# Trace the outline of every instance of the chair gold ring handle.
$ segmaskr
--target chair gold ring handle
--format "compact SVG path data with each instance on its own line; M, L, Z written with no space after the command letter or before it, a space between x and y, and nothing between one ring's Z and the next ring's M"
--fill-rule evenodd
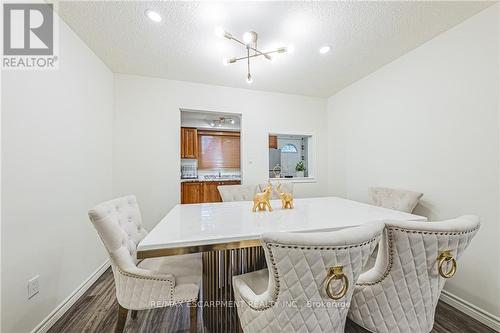
M329 275L325 283L325 289L326 293L331 299L336 300L340 299L345 296L348 290L349 286L349 282L346 275L343 272L343 266L336 266L329 269ZM336 293L332 293L331 288L331 283L336 280L343 280L342 288Z
M456 260L454 259L449 250L442 252L438 258L439 262L438 263L438 267L439 273L442 277L447 279L452 277L455 275L457 268ZM444 264L450 262L451 262L451 267L446 273L444 270Z

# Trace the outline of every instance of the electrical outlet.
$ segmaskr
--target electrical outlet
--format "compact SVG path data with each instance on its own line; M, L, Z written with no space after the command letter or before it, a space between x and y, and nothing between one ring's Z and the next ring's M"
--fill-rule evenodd
M28 281L28 299L29 299L36 295L39 291L39 274Z

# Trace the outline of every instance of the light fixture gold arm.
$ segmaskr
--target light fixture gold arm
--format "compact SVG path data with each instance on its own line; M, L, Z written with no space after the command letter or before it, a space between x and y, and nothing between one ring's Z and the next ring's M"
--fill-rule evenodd
M248 48L258 54L253 56L264 55L275 52L282 53L286 52L287 48L285 47L280 47L273 51L265 52L259 51L257 48L257 44L255 41L255 47L253 47L243 42L236 38L231 34L227 32L224 32L224 37L230 40L232 40Z
M279 53L278 49L273 51L264 52L260 54L258 54L250 55L250 58L258 57L260 56L264 56L266 59L271 60L271 57L265 57L267 56L274 53ZM231 60L235 60L230 63L233 63L237 61L244 60L245 60L249 57L245 56L243 57L235 58L231 58Z
M231 36L232 37L227 39L233 40L238 43L248 48L256 53L258 53L254 56L261 55L263 55L269 52L263 52L259 51L256 47L256 43L255 42L255 47L250 46L250 45L243 42L239 40L231 35ZM278 52L279 49L283 49L284 48L280 48L275 51L272 52Z
M247 47L247 82L250 83L252 82L252 79L250 71L250 49L251 48Z

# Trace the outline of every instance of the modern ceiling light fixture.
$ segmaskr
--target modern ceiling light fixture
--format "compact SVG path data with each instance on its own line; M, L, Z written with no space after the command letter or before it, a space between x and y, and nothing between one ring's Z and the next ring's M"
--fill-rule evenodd
M212 127L221 127L224 125L231 125L235 124L235 120L232 118L222 117L218 118L219 119L209 121L209 126Z
M250 85L253 81L250 68L250 59L253 58L262 56L268 60L272 61L275 59L271 55L275 53L285 53L290 52L290 47L280 47L276 49L269 51L260 51L257 47L258 34L254 31L249 31L244 33L241 41L233 36L232 34L226 31L223 28L219 27L215 29L215 34L219 37L223 37L236 42L240 44L246 48L246 56L227 58L223 59L223 64L226 65L234 63L241 60L246 60L247 64L247 73L246 80Z

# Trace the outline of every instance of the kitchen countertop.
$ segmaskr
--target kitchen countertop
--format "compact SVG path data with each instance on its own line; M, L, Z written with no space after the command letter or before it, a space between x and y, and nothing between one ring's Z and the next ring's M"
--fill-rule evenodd
M203 178L185 179L180 179L181 184L182 183L187 182L212 182L231 181L241 181L241 178L224 178L226 177L218 178L206 179L202 177Z

